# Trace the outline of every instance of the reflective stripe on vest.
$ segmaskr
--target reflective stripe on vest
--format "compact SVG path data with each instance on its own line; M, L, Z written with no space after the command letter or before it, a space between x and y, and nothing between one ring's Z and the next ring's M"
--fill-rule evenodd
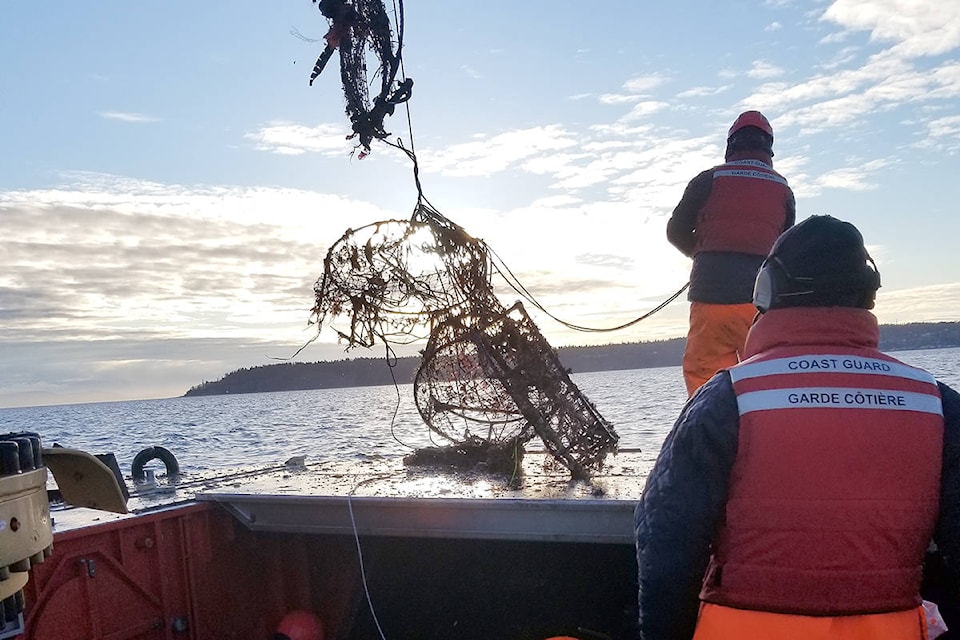
M901 390L893 391L847 387L831 387L816 386L779 388L745 392L737 395L740 416L755 411L778 409L830 408L846 409L869 409L924 412L942 416L942 405L938 396ZM754 378L803 373L848 373L872 376L883 376L925 383L935 386L935 378L927 372L898 362L855 355L829 354L823 355L817 354L773 359L749 363L729 370L734 383Z
M767 180L781 184L785 186L788 184L787 180L778 174L773 172L769 165L761 161L748 159L746 160L735 161L727 163L714 172L714 179L721 177L727 177L750 178ZM756 168L750 169L751 166Z
M935 378L926 371L895 361L852 354L828 354L806 355L777 358L746 363L730 370L730 374L734 383L742 380L764 376L787 374L825 372L867 374L885 375L934 384Z

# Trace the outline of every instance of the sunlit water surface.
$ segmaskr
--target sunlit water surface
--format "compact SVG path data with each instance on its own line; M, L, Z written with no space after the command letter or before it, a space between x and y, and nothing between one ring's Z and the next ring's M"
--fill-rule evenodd
M309 461L404 455L420 447L447 443L433 441L415 408L411 385L333 389L0 409L0 433L23 430L40 432L45 447L55 443L96 453L114 452L125 474L137 452L148 446L160 445L174 452L184 472L210 471L265 464L278 464L295 455L306 455ZM621 449L639 449L655 455L686 399L680 367L669 367L573 374L573 380L619 433ZM960 390L960 348L900 352L892 354L906 362L928 369L940 380Z

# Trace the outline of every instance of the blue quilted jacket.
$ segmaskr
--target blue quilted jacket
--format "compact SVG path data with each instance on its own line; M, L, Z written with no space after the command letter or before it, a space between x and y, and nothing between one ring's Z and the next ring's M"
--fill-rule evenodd
M739 423L737 403L729 373L723 370L701 387L685 406L663 445L657 461L647 480L645 489L635 514L636 544L639 587L639 624L641 640L689 640L693 635L697 618L701 585L710 556L713 537L725 510L729 475L737 452ZM960 594L953 585L960 574L960 394L943 384L939 384L943 402L945 426L940 512L934 541L943 561L937 572L950 578L943 596L952 600L937 603L948 612L960 599ZM960 628L960 619L953 622Z

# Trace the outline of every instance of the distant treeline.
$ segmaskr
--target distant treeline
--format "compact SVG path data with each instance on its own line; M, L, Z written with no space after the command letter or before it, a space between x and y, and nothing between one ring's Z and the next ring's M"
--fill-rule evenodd
M389 367L383 358L363 358L303 363L282 363L235 370L216 381L206 381L189 389L184 396L193 396L384 385L412 383L420 361L420 357L404 357L396 360L395 366ZM596 346L563 347L556 350L561 362L574 373L670 366L679 366L685 344L685 337L668 340ZM916 323L900 325L884 325L880 327L880 349L887 351L960 347L960 322Z

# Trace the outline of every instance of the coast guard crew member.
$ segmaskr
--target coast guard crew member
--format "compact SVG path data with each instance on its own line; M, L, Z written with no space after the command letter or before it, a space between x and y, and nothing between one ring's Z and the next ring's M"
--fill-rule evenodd
M748 334L745 362L716 374L689 400L664 443L636 511L640 630L642 640L775 638L779 640L919 640L927 637L920 592L925 554L933 541L942 554L945 568L956 575L960 561L960 395L925 372L878 351L879 325L871 311L881 279L855 226L828 216L813 216L779 237L756 277L754 300L761 314Z
M746 111L740 115L729 129L724 163L701 173L691 180L667 225L667 239L685 255L693 258L688 295L690 303L688 336L682 363L683 375L689 396L720 369L734 365L741 359L747 334L755 313L751 298L757 271L777 237L795 222L795 199L786 179L773 169L773 129L765 116L757 111Z

